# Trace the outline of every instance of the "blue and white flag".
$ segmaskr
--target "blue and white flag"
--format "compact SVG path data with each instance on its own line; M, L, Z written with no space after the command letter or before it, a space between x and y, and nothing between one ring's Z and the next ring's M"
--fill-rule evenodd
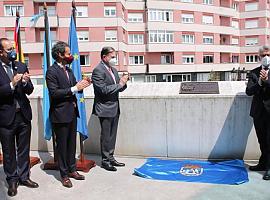
M149 158L145 164L139 168L134 169L135 174L141 177L151 179L164 180L173 181L196 182L222 184L238 185L249 181L247 172L245 168L243 160L233 160L218 162L201 161L193 160L185 160L181 161L175 160L165 160L153 158Z
M73 16L71 16L70 26L69 31L69 44L71 51L72 56L73 54L74 60L72 63L71 67L73 71L76 81L80 81L82 79L82 75L80 63L80 57L78 43L76 28ZM78 109L79 109L79 113L80 117L78 118L77 119L77 132L78 132L82 135L84 140L88 138L88 132L86 114L85 103L84 94L82 93L76 93Z

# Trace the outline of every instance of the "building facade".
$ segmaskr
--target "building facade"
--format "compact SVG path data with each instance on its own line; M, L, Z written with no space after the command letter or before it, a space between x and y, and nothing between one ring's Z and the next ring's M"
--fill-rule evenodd
M251 69L258 65L259 59L257 55L259 47L269 43L269 21L270 15L269 0L108 0L104 1L98 0L76 0L77 14L76 20L82 70L86 73L90 73L100 60L100 51L103 46L113 46L117 52L117 67L119 71L127 70L131 73L133 82L159 82L190 81L225 80L232 80L233 69L239 72ZM32 16L43 12L43 3L47 2L52 39L54 41L61 40L67 42L71 12L71 0L1 0L0 5L0 37L6 37L13 40L16 8L21 14L21 34L22 46L30 72L37 77L42 74L44 26L44 18L40 17L35 23L30 21ZM42 80L37 79L38 83Z

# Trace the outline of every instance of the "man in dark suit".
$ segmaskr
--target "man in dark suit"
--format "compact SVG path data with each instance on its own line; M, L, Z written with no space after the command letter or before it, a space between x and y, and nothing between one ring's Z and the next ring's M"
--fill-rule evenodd
M97 65L93 71L92 76L92 80L94 88L94 92L95 96L94 100L93 113L99 117L101 128L101 133L100 140L102 159L101 167L107 170L112 171L117 171L116 166L125 166L125 164L115 161L114 154L116 139L118 123L120 111L119 106L119 92L123 91L127 88L126 84L129 78L128 73L119 78L117 70L113 67L116 63L116 54L115 50L111 47L104 47L101 52L101 62Z
M20 62L16 62L16 53L10 41L6 38L1 38L0 41L0 115L0 138L2 146L4 171L6 175L6 179L9 185L8 192L8 196L16 196L18 184L33 188L37 188L38 184L30 180L30 159L29 154L30 148L31 128L32 112L29 100L26 95L30 95L33 91L34 88L31 82L29 73L26 65Z
M67 65L71 64L73 60L73 56L71 55L69 46L64 42L59 41L55 44L52 49L52 56L56 62L47 70L46 77L46 81L49 92L50 98L50 119L52 123L53 130L56 136L56 140L57 158L61 177L63 186L70 188L72 184L69 178L73 178L77 180L83 180L86 178L84 176L79 174L76 170L76 160L75 156L76 150L76 141L77 117L79 117L79 112L77 106L77 100L75 94L77 92L82 92L82 90L90 85L90 81L86 80L83 80L77 83L74 75L71 69Z
M270 121L269 123L270 117L270 75L269 71L270 57L270 49L268 46L264 46L259 50L259 54L262 64L258 67L250 71L249 78L246 90L246 94L253 97L250 113L251 117L253 117L254 125L256 132L258 140L260 146L261 154L259 162L256 166L251 166L248 168L252 171L265 171L263 178L265 180L270 180Z

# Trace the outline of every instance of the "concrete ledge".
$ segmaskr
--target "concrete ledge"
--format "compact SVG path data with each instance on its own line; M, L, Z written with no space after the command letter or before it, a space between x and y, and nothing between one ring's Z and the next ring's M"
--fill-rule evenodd
M135 156L155 156L200 158L204 159L211 158L233 158L258 159L259 155L259 150L253 126L252 120L249 116L249 111L251 102L251 98L245 95L246 82L219 82L220 94L216 95L179 95L180 83L169 83L129 84L128 89L120 95L120 99L121 113L118 132L116 154L120 155ZM42 108L42 87L36 87L34 92L30 97L34 118L32 123L33 127L31 145L31 150L48 151L52 151L52 141L48 142L43 139ZM94 95L92 86L85 91L85 99L87 114L87 121L90 137L85 143L85 152L89 153L100 154L99 140L100 128L98 117L91 115Z

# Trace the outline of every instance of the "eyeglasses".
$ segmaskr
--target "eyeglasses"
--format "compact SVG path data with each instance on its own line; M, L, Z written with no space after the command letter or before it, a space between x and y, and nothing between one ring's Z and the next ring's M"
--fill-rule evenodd
M270 54L262 54L261 57L270 56Z

